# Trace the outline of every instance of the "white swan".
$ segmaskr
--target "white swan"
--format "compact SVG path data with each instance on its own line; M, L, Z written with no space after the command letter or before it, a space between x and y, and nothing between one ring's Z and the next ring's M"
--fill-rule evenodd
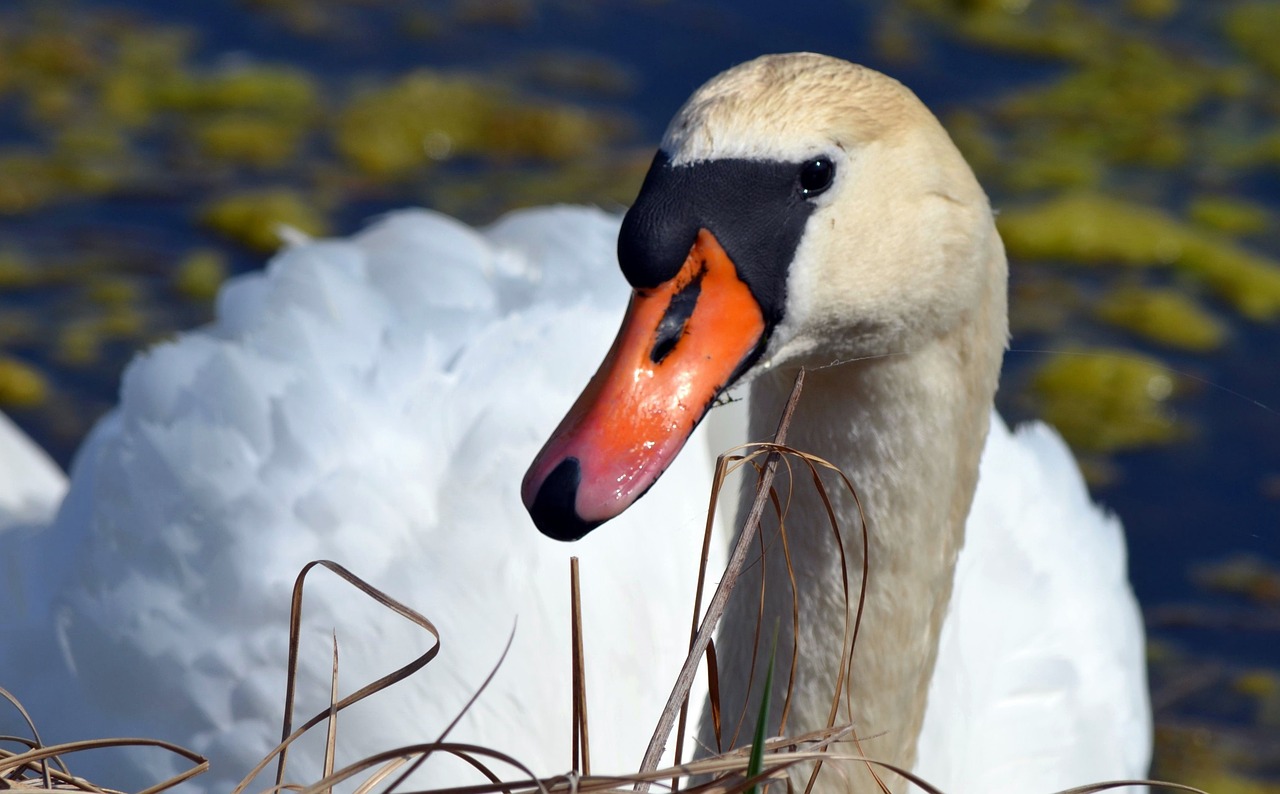
M342 723L339 746L343 759L435 736L495 662L517 613L521 621L507 666L454 737L506 749L546 773L568 765L567 555L585 556L587 641L597 675L591 701L595 769L633 769L680 658L709 473L706 442L696 437L649 496L600 533L573 548L541 539L527 524L515 494L521 470L607 346L627 294L613 267L619 219L591 210L548 209L518 213L479 233L431 212L400 212L350 240L304 243L280 255L264 273L238 278L221 291L216 322L138 357L125 375L119 408L99 424L76 458L71 490L52 528L26 545L19 583L30 596L22 621L6 616L25 643L0 646L0 681L24 699L51 740L140 733L177 741L212 756L215 767L187 790L225 791L276 739L282 689L287 593L298 566L315 556L336 558L436 620L445 638L443 653L429 668ZM1039 426L1012 436L993 421L930 692L916 768L948 791L1051 790L1057 783L1130 776L1145 769L1149 738L1136 612L1124 578L1123 542L1118 527L1091 508L1070 457L1055 436ZM338 627L347 690L418 653L424 645L398 621L367 610L347 591L319 582L310 599L302 711L316 710L327 692L329 626ZM882 98L920 124L979 224L990 224L984 199L931 119L892 89ZM862 164L839 163L841 180L863 168L881 188L884 169L914 173L892 140L855 150ZM162 756L102 754L84 761L114 766L103 783L124 784L163 772ZM923 216L895 201L866 222L868 242ZM434 784L458 781L458 766L436 758L426 768ZM717 145L750 151L751 138L728 129ZM796 141L811 133L803 121L820 107L794 107ZM885 89L884 79L842 65L834 71ZM314 748L293 759L309 773L318 767ZM851 101L843 86L828 96L839 108ZM784 94L762 104L788 106ZM753 397L770 395L758 379Z
M529 524L517 494L522 470L608 344L628 291L612 266L619 218L592 209L554 208L514 213L483 232L423 210L396 213L351 239L305 243L278 256L264 272L238 278L221 290L215 323L156 347L133 361L124 375L119 406L96 427L75 458L71 489L53 526L27 543L19 565L9 536L0 536L12 579L32 594L21 621L6 602L6 627L22 639L0 648L0 683L23 699L48 741L134 735L168 739L210 756L213 769L183 789L226 793L278 739L284 680L289 590L301 564L330 557L429 616L443 633L442 652L427 668L339 722L339 763L405 744L434 740L494 666L518 618L514 643L503 669L450 739L501 748L545 775L567 771L570 761L568 557L581 555L594 769L635 769L687 646L689 615L710 477L710 456L694 456L621 532L573 549L540 536ZM429 637L319 574L308 592L300 713L312 714L326 703L331 628L339 638L343 693L382 675L427 649ZM160 752L97 752L73 760L73 769L109 786L148 783L182 766ZM426 784L483 782L458 761L437 756L426 765ZM291 759L295 781L317 779L319 749L314 745Z
M56 464L6 416L0 413L0 538L6 531L17 531L27 527L39 527L47 524L62 499L67 487L66 476Z
M30 572L25 569L34 562L30 553L41 547L43 531L55 514L68 486L66 476L53 460L6 416L0 413L0 600L10 615L21 614L31 602L40 600L39 584L33 594L26 585ZM21 647L31 640L19 622L8 625L0 621L0 645ZM12 683L0 674L0 687Z
M528 470L522 495L541 530L560 539L578 538L628 507L655 482L720 390L739 379L750 380L751 437L770 438L798 367L811 368L787 442L838 464L857 485L871 530L866 603L852 666L852 708L840 715L858 728L866 755L918 770L946 791L1044 791L1105 779L1141 777L1149 760L1151 732L1139 614L1125 578L1123 542L1118 525L1091 507L1076 469L1056 436L1041 427L1011 437L991 409L1007 332L1005 256L987 200L960 154L930 112L898 82L835 58L801 54L761 58L723 73L699 89L672 121L639 196L623 223L619 247L622 270L635 289L621 332L599 372ZM757 713L767 665L754 659L757 626L779 626L778 648L791 648L793 604L799 613L799 655L788 732L807 732L826 725L845 636L844 569L821 502L804 484L797 482L786 519L797 595L793 596L779 544L763 565L753 565L728 606L717 645L725 726ZM862 578L858 509L846 493L834 496L851 577ZM822 777L823 790L875 790L861 767L847 763ZM785 667L773 680L771 728L777 729L788 683ZM715 743L708 723L701 741Z

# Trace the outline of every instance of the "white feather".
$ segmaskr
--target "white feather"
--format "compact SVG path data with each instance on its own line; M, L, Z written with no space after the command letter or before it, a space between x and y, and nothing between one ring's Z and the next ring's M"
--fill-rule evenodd
M1149 763L1152 737L1141 616L1128 581L1124 538L1119 522L1092 504L1074 459L1058 435L1043 423L1028 424L1011 433L998 416L993 415L950 604L941 635L937 664L931 684L916 771L947 792L1053 791L1088 782L1144 777Z
M431 617L443 634L443 651L428 668L340 721L340 763L401 744L434 739L493 667L518 617L512 652L492 685L450 738L498 747L547 774L569 765L568 555L583 556L595 769L633 770L682 655L710 470L708 444L699 435L655 489L612 526L569 548L540 537L525 517L516 492L523 469L607 348L627 293L611 262L619 218L588 210L560 208L515 213L482 233L428 211L398 212L349 240L298 242L261 273L235 279L219 295L217 322L142 354L126 371L119 408L99 424L77 457L72 486L55 524L27 552L24 587L35 600L10 630L45 633L2 655L4 677L54 741L133 733L173 740L212 757L214 769L188 790L226 791L276 741L283 693L289 591L297 570L311 558L332 558ZM1090 503L1075 465L1057 436L1038 424L1011 435L997 418L992 424L920 743L918 771L948 792L1026 791L1144 773L1150 742L1140 622L1125 576L1124 543L1117 523ZM338 631L344 693L424 651L426 638L322 576L309 589L299 711L316 712L327 694L330 630ZM37 522L60 494L57 472L31 448L0 422L0 470L28 472L27 490L6 478L1 515ZM151 778L175 768L160 753L97 754L112 786ZM432 785L476 780L457 763L438 757L426 766ZM320 769L314 742L292 758L301 776ZM60 573L37 568L51 554L75 560ZM716 411L712 422L738 423L741 414Z
M619 220L596 210L561 208L513 214L482 233L428 211L398 212L351 239L300 243L278 256L265 272L236 279L221 291L216 322L138 356L125 373L120 406L99 424L76 458L71 493L39 551L65 554L67 574L51 578L25 571L40 600L25 615L29 631L44 631L36 651L4 651L4 680L32 710L49 740L137 734L175 741L212 758L212 772L194 781L194 790L226 791L277 741L283 700L289 593L296 573L310 559L331 558L427 615L442 632L442 652L424 671L340 719L339 763L404 744L434 740L494 667L513 628L516 637L504 667L449 739L494 746L548 775L570 766L568 557L582 557L593 754L597 769L634 769L683 656L711 467L701 433L646 502L607 532L570 547L541 537L529 521L517 496L521 473L609 346L628 290L610 263ZM426 651L431 638L320 574L308 590L301 676L303 716L323 708L328 691L330 631L337 630L344 694ZM114 786L138 782L177 768L162 753L147 751L84 758ZM426 766L432 784L480 780L459 762L439 756ZM291 757L300 777L320 771L318 744Z

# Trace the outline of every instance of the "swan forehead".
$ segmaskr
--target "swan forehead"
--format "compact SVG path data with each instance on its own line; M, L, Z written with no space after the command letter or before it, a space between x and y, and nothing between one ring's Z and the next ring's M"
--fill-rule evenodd
M676 165L721 158L797 161L819 154L832 145L852 148L891 136L896 132L933 119L911 92L895 80L870 69L832 57L810 53L763 56L719 74L697 90L674 117L661 144Z

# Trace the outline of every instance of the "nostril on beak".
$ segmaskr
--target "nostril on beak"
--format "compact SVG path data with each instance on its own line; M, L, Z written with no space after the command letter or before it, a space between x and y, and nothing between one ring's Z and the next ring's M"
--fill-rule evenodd
M577 458L569 457L560 462L549 474L538 489L531 503L526 505L532 519L539 530L545 535L555 540L566 541L579 540L603 522L599 521L585 521L577 514L576 499L581 479L581 468Z

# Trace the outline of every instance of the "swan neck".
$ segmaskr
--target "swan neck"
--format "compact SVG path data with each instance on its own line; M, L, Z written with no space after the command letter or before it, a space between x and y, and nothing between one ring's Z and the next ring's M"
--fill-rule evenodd
M822 457L845 473L857 491L856 501L835 476L823 476L840 529L832 531L826 505L811 486L812 475L801 466L781 467L776 489L785 507L785 545L775 517L761 523L766 556L738 585L721 636L722 691L730 701L724 711L733 716L745 708L747 727L737 741L749 741L767 659L749 657L758 629L767 637L778 626L777 665L771 703L771 729L795 736L827 725L848 629L855 616L864 558L861 515L865 517L867 575L865 600L851 666L849 697L839 709L835 725L853 723L863 743L842 749L911 768L959 552L985 440L1004 339L1003 294L976 314L982 320L999 310L994 321L970 323L907 354L807 371L804 391L789 429L788 446ZM758 377L751 389L751 438L771 438L792 386L795 370L780 369ZM861 765L823 775L828 784L846 791L852 775L855 791L877 790ZM745 516L754 488L745 483L739 516ZM894 790L902 790L902 781L889 780ZM749 681L754 681L751 696L743 695Z

